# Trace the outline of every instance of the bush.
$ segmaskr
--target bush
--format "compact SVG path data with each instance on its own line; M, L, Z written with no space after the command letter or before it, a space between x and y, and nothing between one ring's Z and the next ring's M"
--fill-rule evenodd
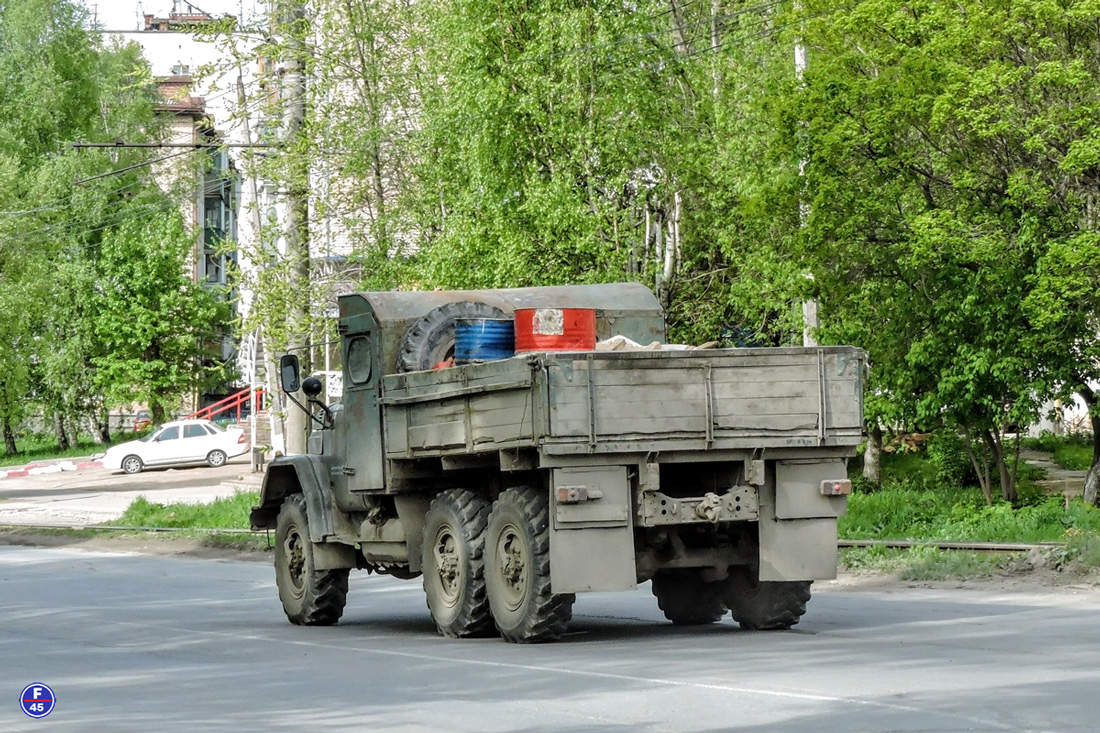
M958 487L978 485L978 477L967 449L966 440L953 430L942 429L933 433L926 450L926 458L935 469L936 478L941 485ZM974 446L976 454L981 456L981 447Z

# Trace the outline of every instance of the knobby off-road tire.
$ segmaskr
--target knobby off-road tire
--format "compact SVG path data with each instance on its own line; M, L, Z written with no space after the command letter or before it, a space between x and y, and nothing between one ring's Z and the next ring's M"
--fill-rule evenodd
M484 560L485 535L489 506L486 499L466 489L453 489L443 492L434 498L425 517L422 551L423 584L428 607L439 632L445 637L464 638L492 635L493 627L485 585Z
M402 372L426 370L454 355L456 320L482 318L503 319L509 317L501 309L484 303L472 301L458 301L440 306L428 312L414 323L403 337L397 361L397 369Z
M697 570L665 570L657 573L652 579L652 591L657 600L658 606L668 620L677 625L698 625L714 623L722 619L727 612L727 608L719 596L721 588L719 583L705 581Z
M734 569L723 585L722 599L730 609L732 615L742 628L753 630L776 630L787 629L798 623L811 596L811 581L758 581L754 574L745 569Z
M275 559L276 580L280 598L288 620L297 625L331 625L336 623L343 613L347 598L349 569L317 570L314 564L313 549L309 534L305 497L296 493L285 500L278 516L276 526Z
M486 584L492 613L497 629L504 640L515 643L532 643L556 640L564 633L571 618L575 594L552 594L551 589L549 544L549 503L546 491L524 487L505 490L493 505L486 536Z

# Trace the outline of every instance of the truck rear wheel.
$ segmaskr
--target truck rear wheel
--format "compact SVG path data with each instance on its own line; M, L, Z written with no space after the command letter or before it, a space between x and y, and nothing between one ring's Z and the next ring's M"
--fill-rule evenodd
M565 631L572 614L573 594L552 594L551 589L549 548L549 504L546 492L529 488L512 488L503 492L494 504L489 518L486 540L486 582L490 607L497 628L504 640L515 643L531 643L557 640Z
M729 607L732 615L742 628L753 630L776 630L787 629L798 623L810 598L811 581L760 581L747 568L732 570L728 579L723 584L722 598Z
M455 325L457 320L481 318L501 319L509 317L501 309L482 302L470 301L457 301L434 308L419 319L409 328L402 339L397 360L398 371L404 372L426 370L454 355Z
M349 569L323 570L315 569L312 543L309 534L305 499L302 494L294 494L284 501L276 522L275 565L277 587L287 618L296 625L334 625L342 615L347 599Z
M446 637L463 638L489 635L493 628L486 594L484 564L485 531L489 510L489 501L474 493L463 489L452 489L439 494L432 502L426 515L422 548L422 567L427 604L439 632Z
M657 573L652 579L652 591L657 599L658 606L669 621L676 625L699 625L719 622L725 615L728 609L719 597L720 583L706 582L696 570L666 570Z

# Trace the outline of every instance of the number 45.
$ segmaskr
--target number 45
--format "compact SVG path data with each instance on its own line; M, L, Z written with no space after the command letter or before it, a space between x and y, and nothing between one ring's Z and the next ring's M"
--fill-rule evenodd
M30 707L32 712L43 712L45 708L44 703L33 703Z

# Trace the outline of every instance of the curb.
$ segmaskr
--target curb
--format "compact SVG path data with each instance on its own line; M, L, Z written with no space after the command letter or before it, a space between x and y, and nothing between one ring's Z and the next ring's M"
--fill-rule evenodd
M102 467L102 460L92 460L76 463L67 460L54 463L47 463L29 464L25 466L6 470L0 470L0 479L7 478L17 478L35 475L77 471Z

